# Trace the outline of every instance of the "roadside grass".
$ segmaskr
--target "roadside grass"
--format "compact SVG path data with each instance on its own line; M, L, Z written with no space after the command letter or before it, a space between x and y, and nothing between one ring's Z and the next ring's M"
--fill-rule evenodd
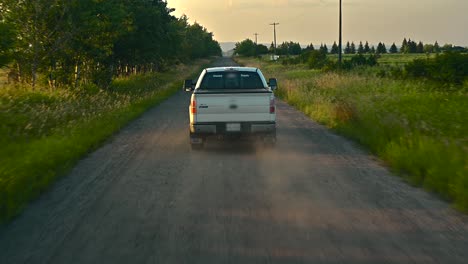
M49 188L56 179L70 170L77 161L85 155L98 147L108 138L132 120L141 115L144 111L166 99L180 89L185 78L194 77L210 61L202 59L190 66L181 65L175 70L169 72L143 75L116 79L109 90L101 90L91 84L75 90L62 89L54 91L44 89L33 91L23 87L6 87L0 90L0 172L0 223L7 221L18 214L30 201Z
M293 65L286 66L276 63L252 59L236 58L240 64L259 67L267 77L277 77L279 81L277 96L304 112L313 119L342 134L359 142L388 163L392 170L406 179L410 184L423 187L438 194L443 198L453 202L457 209L468 212L468 102L467 85L458 91L443 91L434 84L426 82L395 80L387 78L378 78L370 74L359 74L355 71L344 73L325 73L315 70L308 70L306 65Z

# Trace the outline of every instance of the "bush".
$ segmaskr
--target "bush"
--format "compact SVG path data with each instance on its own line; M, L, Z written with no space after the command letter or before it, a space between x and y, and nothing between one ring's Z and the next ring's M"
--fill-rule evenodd
M320 69L324 67L328 62L327 54L324 52L316 50L309 52L308 64L309 68L314 69Z
M428 80L437 82L446 85L461 85L468 80L468 54L464 54L452 52L447 52L434 58L422 59L417 59L411 62L406 65L403 73L403 77L418 78L422 78Z
M371 55L368 57L365 56L361 54L360 54L353 56L350 61L346 61L347 67L351 69L357 66L368 66L372 67L377 65L377 56L375 55Z

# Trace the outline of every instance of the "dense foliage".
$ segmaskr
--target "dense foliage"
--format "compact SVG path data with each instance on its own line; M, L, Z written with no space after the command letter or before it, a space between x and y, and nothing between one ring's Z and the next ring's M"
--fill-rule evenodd
M248 57L257 56L261 55L268 54L269 51L267 46L261 44L257 44L251 40L247 39L240 42L236 43L235 48L235 54Z
M178 18L171 15L174 10L168 7L166 2L161 0L109 0L105 1L87 0L44 0L30 1L4 0L0 5L0 31L2 38L0 45L0 63L6 64L11 61L11 70L18 81L29 83L34 87L39 80L52 86L75 86L85 83L93 83L103 87L107 86L113 77L135 73L157 71L162 69L170 63L214 55L220 55L221 49L211 33L197 23L190 25L186 17ZM14 37L4 40L5 31Z
M447 52L434 58L421 59L417 59L407 64L403 73L405 76L417 78L423 78L445 84L452 84L461 85L466 81L468 81L468 54L463 54L451 52Z

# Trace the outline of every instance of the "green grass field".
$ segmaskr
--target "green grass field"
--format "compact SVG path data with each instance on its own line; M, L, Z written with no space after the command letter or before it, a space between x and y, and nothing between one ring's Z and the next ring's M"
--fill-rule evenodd
M62 89L54 91L43 89L32 91L27 87L4 87L0 89L0 170L0 222L10 219L22 211L28 202L49 188L58 177L64 174L82 157L94 149L130 121L136 118L147 109L157 104L181 88L184 79L195 76L209 61L203 60L189 66L182 65L171 72L144 75L115 79L110 90L101 90L93 86L84 87L77 90L68 90Z
M316 70L310 70L304 65L289 65L254 59L236 58L243 65L259 67L267 77L277 77L279 82L278 96L305 113L313 119L362 144L387 162L391 169L414 185L421 186L438 194L445 199L452 201L458 209L468 212L468 102L467 87L456 92L445 92L437 89L433 84L414 81L379 78L367 73L361 75L358 70L345 73L326 73ZM402 56L398 64L409 60L409 56ZM398 60L398 57L388 56L393 60Z

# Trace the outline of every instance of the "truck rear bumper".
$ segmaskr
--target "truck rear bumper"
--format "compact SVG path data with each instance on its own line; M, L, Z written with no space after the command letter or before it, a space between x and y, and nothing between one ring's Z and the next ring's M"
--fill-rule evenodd
M276 132L276 122L232 122L228 123L224 122L218 122L216 123L204 123L190 124L190 132L193 134L207 135L224 134L270 134ZM230 129L227 127L231 124L234 124L234 129Z

